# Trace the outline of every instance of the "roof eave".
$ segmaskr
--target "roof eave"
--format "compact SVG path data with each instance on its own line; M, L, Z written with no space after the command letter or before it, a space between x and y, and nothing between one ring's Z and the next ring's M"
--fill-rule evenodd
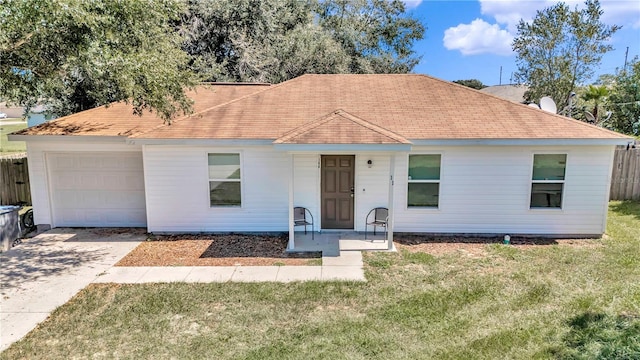
M192 138L134 138L127 138L127 144L138 145L182 145L205 146L245 146L243 145L251 146L272 145L274 139L226 139L204 138L200 139Z
M588 146L594 146L601 145L606 146L625 145L634 140L632 137L626 138L540 138L510 139L506 138L498 139L430 139L410 140L416 146L432 146L436 145L441 146L445 145L452 146L467 146L482 145L505 146L540 146L563 145Z
M112 136L90 135L72 135L74 134L63 135L59 134L53 135L37 134L39 135L31 134L8 134L8 141L22 141L35 142L44 141L63 142L61 141L70 142L80 142L123 143L127 142L127 136Z

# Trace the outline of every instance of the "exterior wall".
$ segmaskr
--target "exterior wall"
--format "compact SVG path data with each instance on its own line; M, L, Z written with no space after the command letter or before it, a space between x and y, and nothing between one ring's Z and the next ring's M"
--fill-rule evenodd
M355 185L355 229L363 232L368 211L377 206L388 206L391 156L394 161L394 231L398 232L581 235L601 234L605 230L609 186L614 146L608 146L440 146L436 147L414 147L412 153L442 153L439 209L406 208L408 153L356 152ZM198 147L147 145L143 147L123 144L30 141L28 145L29 169L35 220L36 224L52 224L46 157L49 152L143 151L148 230L154 232L260 232L288 230L289 185L293 158L294 206L305 206L311 210L317 225L315 230L321 229L319 153L288 153L274 150L271 146L257 146L241 148L202 146ZM562 209L529 209L533 153L567 153L567 160ZM241 153L242 207L211 207L209 203L207 153L234 152ZM372 168L368 167L367 160L373 160Z
M390 155L386 154L359 152L355 154L355 192L354 226L357 231L365 231L365 219L369 211L376 207L388 207L390 170ZM321 154L317 153L309 154L294 154L294 206L302 206L307 208L311 211L314 218L316 230L322 229L320 207L320 158ZM372 161L371 169L367 163L368 159ZM345 151L344 155L351 155Z
M288 188L290 169L290 158L286 153L274 151L271 147L247 147L243 149L226 147L198 147L145 145L143 158L145 169L145 186L147 194L147 225L150 232L257 232L288 231ZM221 152L240 153L241 169L242 207L225 206L221 207L210 207L207 153L220 153Z
M35 224L44 225L52 225L51 207L49 189L50 189L49 178L47 167L47 153L97 152L122 152L141 151L141 147L132 145L107 143L89 142L34 141L29 141L27 144L27 151L31 191L32 203L34 210L34 218Z
M503 146L462 146L458 147L432 147L414 148L412 153L442 153L439 209L406 208L407 188L407 172L408 154L396 154L395 191L394 206L395 232L534 234L594 235L603 233L605 229L611 168L614 146L527 147ZM567 153L567 160L562 209L529 209L533 160L533 153Z

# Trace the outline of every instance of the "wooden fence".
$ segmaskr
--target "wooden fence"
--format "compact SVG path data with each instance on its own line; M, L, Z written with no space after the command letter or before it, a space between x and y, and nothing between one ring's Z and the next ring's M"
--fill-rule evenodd
M619 146L615 151L611 186L610 191L610 200L640 200L640 148L628 148L625 146Z
M11 155L5 155L0 158L0 205L15 205L21 202L31 205L31 199L29 178L27 158L25 153Z

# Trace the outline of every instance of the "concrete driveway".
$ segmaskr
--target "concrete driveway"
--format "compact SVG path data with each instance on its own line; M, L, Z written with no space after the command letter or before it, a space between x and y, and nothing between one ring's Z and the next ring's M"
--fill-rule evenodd
M16 247L0 255L0 352L28 333L39 323L45 320L52 311L65 303L133 249L146 238L144 229L72 229L62 228L48 231L25 241Z

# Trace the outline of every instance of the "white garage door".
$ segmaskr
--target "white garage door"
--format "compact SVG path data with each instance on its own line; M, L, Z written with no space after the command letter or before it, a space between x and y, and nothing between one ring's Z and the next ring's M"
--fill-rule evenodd
M124 153L110 152L108 153L72 153L48 154L47 159L49 168L52 197L52 205L54 226L87 227L146 227L145 198L142 153Z

